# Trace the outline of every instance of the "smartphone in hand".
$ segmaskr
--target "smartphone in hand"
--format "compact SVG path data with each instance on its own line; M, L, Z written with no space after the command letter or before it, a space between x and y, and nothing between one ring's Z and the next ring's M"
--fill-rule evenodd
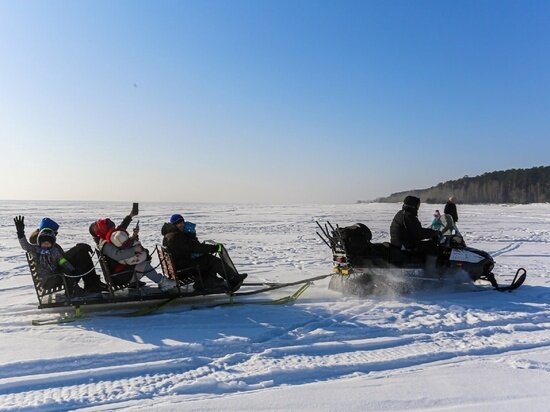
M133 230L133 235L135 239L136 237L136 240L139 234L140 229L139 226L139 219L136 224L136 225Z
M138 207L138 203L133 203L131 214L135 216L137 216L139 212Z

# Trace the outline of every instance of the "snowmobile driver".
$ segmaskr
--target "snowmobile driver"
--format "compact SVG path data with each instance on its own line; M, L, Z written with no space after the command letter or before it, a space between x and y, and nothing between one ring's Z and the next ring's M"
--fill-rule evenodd
M422 228L421 224L418 218L418 210L421 204L419 197L407 196L404 200L402 208L395 216L391 224L390 229L391 245L400 248L423 255L437 255L437 244L435 240L439 239L440 232L429 228Z

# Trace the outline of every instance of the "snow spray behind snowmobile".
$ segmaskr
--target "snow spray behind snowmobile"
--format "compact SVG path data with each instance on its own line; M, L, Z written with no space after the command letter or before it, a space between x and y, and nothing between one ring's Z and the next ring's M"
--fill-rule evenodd
M423 255L398 248L387 242L379 243L372 243L372 234L369 228L361 223L342 228L333 226L328 220L324 227L317 223L322 233L316 232L333 253L333 274L328 288L348 294L363 296L390 291L400 293L406 293L435 284L445 285L452 283L475 282L479 280L489 282L494 289L500 291L511 291L522 285L526 277L526 271L522 268L518 269L512 283L507 286L499 286L493 273L495 262L488 252L465 246L461 236L453 235L442 236L437 243L437 255Z

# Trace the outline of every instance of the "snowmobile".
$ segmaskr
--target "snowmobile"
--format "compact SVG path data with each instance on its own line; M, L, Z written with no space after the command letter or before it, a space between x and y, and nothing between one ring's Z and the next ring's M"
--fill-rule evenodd
M506 286L499 285L493 272L495 262L488 252L466 246L461 236L453 233L443 234L437 243L437 255L423 255L398 248L387 242L379 243L372 243L372 234L369 228L361 223L341 228L328 222L324 226L316 222L322 233L316 232L333 253L333 272L329 285L329 289L352 295L364 296L391 291L403 294L428 287L444 286L453 283L461 284L482 281L489 282L493 289L501 292L514 290L521 286L526 278L526 270L522 268L518 269L512 282Z

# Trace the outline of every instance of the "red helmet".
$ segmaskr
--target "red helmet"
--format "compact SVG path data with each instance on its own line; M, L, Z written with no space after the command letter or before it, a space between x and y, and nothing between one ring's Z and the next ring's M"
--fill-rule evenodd
M114 230L116 226L113 221L107 218L108 219L98 219L95 223L95 234L100 238L104 240L108 240L110 235Z

